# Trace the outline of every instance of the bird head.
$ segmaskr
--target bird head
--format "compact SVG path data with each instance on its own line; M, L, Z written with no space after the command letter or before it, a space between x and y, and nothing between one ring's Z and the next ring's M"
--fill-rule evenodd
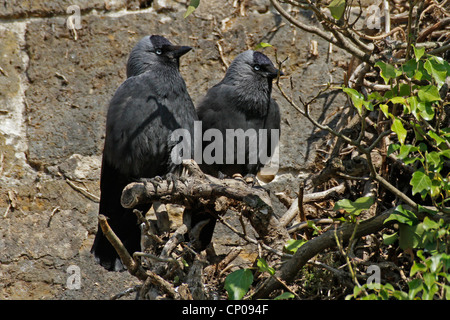
M248 80L258 80L263 81L267 80L271 82L275 78L279 75L283 75L283 73L275 67L271 61L267 56L260 52L251 50L247 50L237 56L231 64L227 72L226 76L235 78L238 77Z
M155 65L171 66L175 68L179 68L179 58L191 50L193 48L186 46L181 46L173 45L170 41L163 37L158 35L153 35L151 36L147 36L140 40L131 51L127 66L127 77L136 76L148 70Z

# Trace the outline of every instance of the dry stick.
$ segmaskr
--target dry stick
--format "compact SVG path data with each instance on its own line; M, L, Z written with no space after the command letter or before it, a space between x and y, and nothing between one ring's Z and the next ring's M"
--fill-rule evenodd
M99 215L98 219L101 227L102 231L108 240L112 245L120 257L122 262L125 266L131 275L135 276L139 279L145 281L143 288L153 284L159 287L166 293L176 299L180 297L178 293L174 290L172 285L161 277L150 270L144 270L141 265L134 260L130 255L119 238L115 234L108 224L107 219L104 215ZM141 253L134 253L138 256L148 256L148 255ZM155 258L154 256L151 257Z
M336 193L341 193L345 191L345 187L343 184L336 186L327 190L320 192L309 194L304 195L303 199L303 203L311 202L316 201L321 201L326 199ZM298 208L298 201L294 200L290 208L286 212L280 219L280 225L285 227L294 219L297 214Z
M289 103L293 107L300 113L304 116L317 127L330 133L335 136L339 137L346 142L354 146L363 154L364 154L368 162L371 173L371 178L379 182L382 186L390 191L403 200L407 204L412 207L413 211L417 212L418 205L405 194L396 188L386 180L377 173L373 164L371 158L370 152L383 137L389 133L384 131L369 148L364 148L363 146L352 139L334 130L327 125L319 124L309 113L309 106L321 93L321 92L314 98L310 102L305 102L301 101L304 106L304 110L301 110L292 99L289 98L281 87L279 81L277 81L277 85L280 91L283 96Z
M304 228L308 227L308 222L309 221L306 221L305 221L292 226L287 229L289 234L290 233L296 232ZM311 222L312 222L315 224L330 224L334 223L339 224L340 222L335 221L332 219L326 218L322 218L324 219L314 219L308 220Z
M305 222L307 220L306 217L303 206L304 188L304 182L302 181L299 186L298 200L299 218L301 222Z
M99 197L91 193L87 190L76 185L70 180L66 178L65 181L75 190L79 192L85 196L89 199L97 203L100 201Z
M50 227L51 221L53 217L56 213L56 212L60 211L60 207L58 206L54 208L53 211L52 211L47 224L47 227Z
M122 262L130 273L136 277L141 280L145 280L149 277L145 271L130 255L119 238L115 234L108 224L107 219L104 215L99 215L98 220L103 233L114 248L120 257Z
M217 267L218 270L222 270L226 268L231 262L237 258L243 249L243 248L239 246L237 247L232 248L225 258L221 261L219 263Z
M142 285L138 285L134 286L118 293L111 297L110 300L117 300L122 297L138 291L141 290Z
M146 292L149 288L151 284L152 284L160 288L164 292L169 295L173 298L177 300L181 298L180 296L175 290L171 284L155 273L149 270L147 270L147 274L146 272L147 277L141 290L141 292Z
M439 21L433 25L424 30L419 36L417 40L417 42L421 42L425 40L426 37L435 31L442 28L442 29L446 27L446 26L450 24L450 17L448 17L441 20Z
M412 17L414 5L413 4L413 0L409 0L409 12L408 17L407 34L407 38L406 57L405 56L406 61L408 61L410 57L411 51L412 33L411 35L412 23Z
M287 240L291 238L285 229L279 223L273 213L270 197L265 189L249 187L245 182L235 179L218 179L208 175L202 174L193 176L183 177L183 180L178 181L175 187L169 185L168 181L165 180L158 182L157 193L152 183L132 183L127 186L122 193L121 202L124 207L131 208L141 203L148 203L153 201L157 201L183 204L187 201L194 201L200 199L204 199L210 201L217 201L220 197L224 197L228 200L225 205L230 208L236 205L236 201L240 202L247 206L249 211L245 215L264 243L270 247L278 248L282 249ZM198 166L193 160L183 160L183 166L191 167L194 172Z
M285 257L288 258L292 256L275 249L264 243L259 242L258 240L254 239L239 231L232 226L224 220L221 216L217 215L217 219L228 228L237 235L248 242L256 245L260 245L265 249L274 254L281 257Z
M330 43L339 47L371 65L375 65L375 58L369 54L362 50L358 48L345 38L338 32L335 29L331 28L332 33L334 30L334 36L316 27L309 24L305 24L299 21L293 17L286 11L284 9L278 1L279 0L271 0L271 2L277 11L292 24L304 31L315 34L319 36Z
M184 236L188 231L188 227L184 224L182 224L174 233L166 243L164 246L160 256L162 258L168 257L178 244L184 241Z
M437 48L430 51L429 54L433 55L437 55L445 52L449 50L450 50L450 44L447 44Z
M357 238L377 232L387 226L383 221L390 216L394 209L390 209L375 217L361 222L360 222L356 231L354 224L346 224L336 230L329 230L322 234L310 240L299 248L290 260L286 261L280 269L276 272L276 276L281 280L288 284L294 280L301 269L311 258L328 248L336 246L335 234L343 241L347 241L352 237ZM271 293L280 287L279 282L271 278L269 278L258 288L253 297L256 299L266 298Z
M167 258L159 257L155 255L149 253L141 252L134 252L133 255L133 257L141 257L148 258L155 261L161 262L174 263L180 266L181 268L181 262L175 259L171 258Z
M309 4L309 8L316 15L317 19L321 24L324 29L330 31L334 35L338 42L349 49L354 50L360 50L364 52L371 52L374 48L373 44L367 44L363 42L355 36L355 32L351 26L347 24L348 20L344 22L343 26L338 25L330 18L326 15L310 0L304 0ZM356 45L356 47L353 46Z

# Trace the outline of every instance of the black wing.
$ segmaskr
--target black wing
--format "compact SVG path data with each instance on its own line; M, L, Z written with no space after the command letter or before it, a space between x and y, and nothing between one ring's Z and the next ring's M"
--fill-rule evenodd
M171 142L170 135L175 129L186 128L193 134L194 122L197 118L194 107L185 87L184 81L180 78L181 82L173 84L171 93L154 86L154 81L148 72L139 76L129 78L119 87L111 101L107 117L105 144L103 156L100 189L101 190L99 213L108 217L110 226L122 241L130 253L140 250L140 233L136 218L131 209L126 209L121 206L120 199L124 186L140 178L151 178L157 176L163 176L177 168L171 161L170 153L176 142ZM91 251L105 268L112 270L121 268L120 259L99 228ZM150 209L151 203L137 208L145 213ZM157 94L166 91L164 95Z
M245 113L245 106L242 106L242 102L237 100L233 92L233 88L227 84L220 83L209 90L207 94L200 104L197 111L199 118L202 122L202 126L203 132L211 128L219 129L222 134L224 139L223 164L203 164L202 169L206 172L217 176L218 171L228 175L236 173L247 174L256 174L260 168L265 164L260 161L259 153L262 151L258 142L261 129L267 129L267 136L266 141L268 142L267 153L267 157L272 154L274 147L271 143L271 129L280 129L280 117L279 108L276 102L272 99L265 107L267 111L261 116L251 116ZM245 145L245 149L239 149L235 140L234 159L234 164L226 164L226 142L227 138L226 129L241 129L246 133L249 140L253 137L250 130L254 130L257 136L257 140L253 140ZM245 164L238 164L238 153L242 151L245 155ZM203 142L204 148L209 142ZM257 155L255 163L254 153L256 152Z

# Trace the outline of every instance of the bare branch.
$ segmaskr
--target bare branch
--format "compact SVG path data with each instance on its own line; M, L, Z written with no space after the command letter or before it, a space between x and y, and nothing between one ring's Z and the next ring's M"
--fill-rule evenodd
M118 254L122 262L129 272L141 280L146 280L148 276L145 270L132 258L123 244L119 238L115 234L108 224L107 219L104 215L99 215L98 220L103 233L114 248Z
M394 209L390 209L375 217L361 222L360 222L356 231L354 224L346 224L334 230L329 230L322 234L308 241L297 250L293 257L284 264L276 273L277 277L288 284L294 280L298 273L307 262L316 255L328 248L336 246L335 236L339 237L341 241L347 241L353 236L357 238L376 232L388 226L384 224L384 220L390 216ZM253 298L258 299L269 297L269 294L280 287L280 283L272 278L268 278L265 282L255 293Z

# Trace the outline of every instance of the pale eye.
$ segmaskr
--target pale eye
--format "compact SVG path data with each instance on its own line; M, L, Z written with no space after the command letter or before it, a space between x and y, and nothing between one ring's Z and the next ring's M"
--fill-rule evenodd
M155 53L158 55L161 55L163 53L161 49L156 49Z
M255 65L253 66L255 67L253 67L255 71L259 71L261 68L261 66L257 64Z

